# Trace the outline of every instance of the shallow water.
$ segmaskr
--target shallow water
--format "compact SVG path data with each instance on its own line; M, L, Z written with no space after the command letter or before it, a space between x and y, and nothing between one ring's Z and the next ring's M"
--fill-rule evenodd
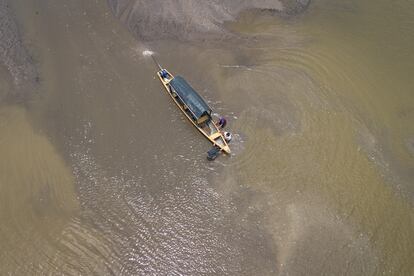
M138 41L112 14L106 4L93 1L71 1L65 4L41 0L19 1L12 5L23 42L40 77L31 85L17 87L6 68L0 67L0 77L6 101L0 106L0 141L1 237L0 274L47 274L198 275L203 274L228 275L409 275L413 273L414 243L413 183L414 175L414 82L411 77L414 62L412 29L414 22L414 6L407 1L330 1L313 1L305 13L292 17L279 17L269 12L250 11L242 13L236 22L227 22L224 27L233 34L219 40L193 41L164 40ZM183 75L210 103L216 112L229 118L229 127L234 133L233 156L219 158L213 163L204 160L209 146L175 108L154 76L154 66L150 58L141 56L144 49L152 49L171 72ZM26 89L17 102L12 99L18 89Z

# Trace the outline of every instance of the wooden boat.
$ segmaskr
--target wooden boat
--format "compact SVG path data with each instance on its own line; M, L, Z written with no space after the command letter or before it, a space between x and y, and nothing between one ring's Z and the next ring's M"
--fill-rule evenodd
M226 140L218 127L211 117L211 109L194 89L180 76L175 77L165 69L158 65L160 70L156 73L167 93L173 100L189 121L221 152L228 154L230 154L231 151Z

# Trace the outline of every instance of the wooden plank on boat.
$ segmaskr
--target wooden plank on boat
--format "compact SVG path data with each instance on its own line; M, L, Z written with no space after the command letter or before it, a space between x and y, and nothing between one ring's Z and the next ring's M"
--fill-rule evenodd
M214 140L220 137L221 137L221 133L220 132L216 132L218 133L215 133L209 136L210 138L210 139Z

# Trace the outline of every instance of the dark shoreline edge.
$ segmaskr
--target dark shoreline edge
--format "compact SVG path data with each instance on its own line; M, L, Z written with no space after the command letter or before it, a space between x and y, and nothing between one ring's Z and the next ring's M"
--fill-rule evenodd
M311 0L293 0L295 1L289 0L280 0L284 6L284 11L281 12L282 15L290 17L291 16L295 16L300 14L306 11L309 7L311 3Z
M237 20L238 15L242 12L250 10L256 10L260 12L269 13L275 16L289 18L300 14L306 11L312 0L275 0L272 5L267 1L255 0L248 3L240 2L241 3L225 1L219 4L213 2L191 3L191 5L178 1L176 5L172 5L171 2L164 2L164 0L154 0L150 3L143 0L136 0L127 2L124 0L107 0L108 7L116 18L139 40L144 41L155 41L167 39L171 39L183 41L198 41L224 39L235 36L225 28L225 23ZM164 4L166 8L161 8Z
M4 102L19 102L29 95L31 90L34 88L36 83L39 82L39 76L33 59L24 44L18 24L10 4L7 0L0 0L0 67L3 67L10 77L1 81L12 82L6 86L8 91L3 91L0 95L0 103Z

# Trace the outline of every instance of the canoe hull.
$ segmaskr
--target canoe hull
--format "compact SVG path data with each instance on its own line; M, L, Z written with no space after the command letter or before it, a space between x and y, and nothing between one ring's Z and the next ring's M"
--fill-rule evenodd
M173 100L178 107L186 117L214 146L219 147L220 151L230 155L231 151L223 135L218 127L212 119L203 127L199 126L190 116L185 110L185 105L183 106L177 99L177 97L175 97L170 84L169 84L174 77L174 76L165 69L162 69L167 73L167 77L161 75L161 70L157 72L157 75L164 87L167 93Z

